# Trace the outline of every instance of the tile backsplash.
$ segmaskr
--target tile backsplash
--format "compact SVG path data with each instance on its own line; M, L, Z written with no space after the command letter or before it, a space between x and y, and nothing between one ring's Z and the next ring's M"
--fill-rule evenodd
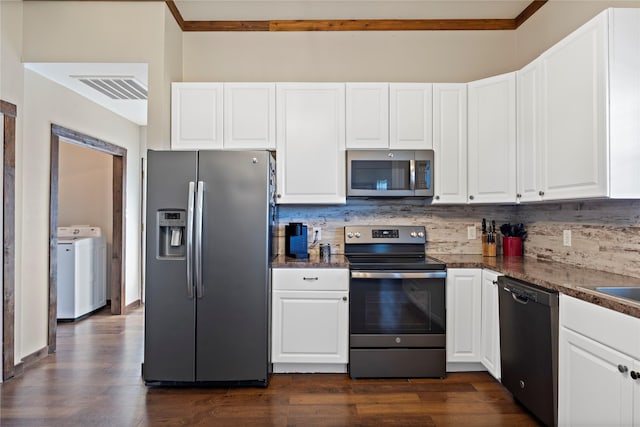
M313 236L312 230L314 226L322 227L322 242L331 244L333 253L342 253L344 244L343 229L344 225L424 225L427 230L427 251L432 254L481 254L480 225L482 218L495 219L497 227L506 222L523 222L530 234L524 244L525 255L569 264L640 277L640 200L613 200L517 205L456 205L444 206L430 205L420 199L349 199L346 205L326 206L292 205L280 205L279 222L276 233L280 241L279 252L284 253L284 226L290 222L301 222L308 225L310 243ZM572 247L563 246L563 230L572 230ZM467 239L467 226L476 226L477 239ZM317 246L309 251L317 251Z

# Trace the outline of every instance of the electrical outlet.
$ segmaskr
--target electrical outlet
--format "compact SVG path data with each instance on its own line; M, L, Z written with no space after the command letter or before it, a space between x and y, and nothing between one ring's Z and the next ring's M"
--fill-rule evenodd
M563 230L563 245L566 246L570 247L572 244L571 230Z
M313 227L313 240L316 241L321 241L322 237L321 232L321 227Z
M467 228L468 240L472 240L476 239L476 227L474 226L468 226Z

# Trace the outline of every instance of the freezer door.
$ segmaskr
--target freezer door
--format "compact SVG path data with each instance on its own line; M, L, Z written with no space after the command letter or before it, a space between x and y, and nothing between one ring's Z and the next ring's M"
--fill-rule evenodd
M199 181L203 183L202 276L201 297L197 298L197 335L196 380L201 381L266 381L268 373L269 235L269 153L258 151L219 151L215 152L200 152L199 163Z
M146 283L144 357L143 377L146 382L167 381L195 381L195 299L187 284L187 258L191 257L187 252L187 230L190 197L189 188L191 181L195 184L197 168L197 152L148 151L147 160L148 167L147 184L146 259Z

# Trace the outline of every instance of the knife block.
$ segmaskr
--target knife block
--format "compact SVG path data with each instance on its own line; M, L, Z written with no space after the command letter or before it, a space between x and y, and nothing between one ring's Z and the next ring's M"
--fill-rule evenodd
M496 257L497 251L497 244L496 242L490 243L487 241L488 235L484 234L482 236L482 256L491 257Z

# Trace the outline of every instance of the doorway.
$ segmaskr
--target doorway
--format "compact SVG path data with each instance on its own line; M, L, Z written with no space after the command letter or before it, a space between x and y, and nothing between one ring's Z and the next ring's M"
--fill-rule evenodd
M58 200L59 192L59 164L60 142L69 143L105 153L112 156L112 191L113 195L112 206L112 243L110 255L110 263L107 267L110 271L110 283L108 284L111 296L111 313L117 315L125 313L125 267L124 263L126 234L125 226L126 198L126 172L127 150L108 142L53 124L51 129L50 186L49 269L49 304L48 327L48 347L49 353L55 352L56 346L57 318L57 231L59 212Z

